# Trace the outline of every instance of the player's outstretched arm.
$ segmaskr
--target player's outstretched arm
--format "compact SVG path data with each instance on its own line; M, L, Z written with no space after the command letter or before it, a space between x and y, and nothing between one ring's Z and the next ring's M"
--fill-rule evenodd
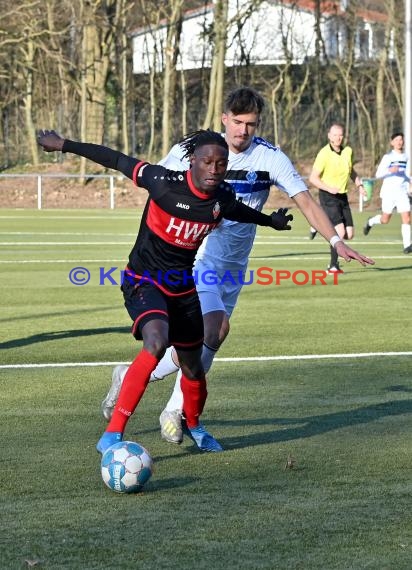
M126 155L120 152L104 146L90 143L78 142L63 138L54 131L43 130L39 130L37 134L37 143L47 152L57 151L68 152L84 157L105 167L120 171L126 176L133 180L133 174L136 165L141 162L140 160Z
M292 229L288 222L293 221L293 214L287 214L289 208L279 208L279 210L272 212L270 216L272 220L271 227L279 231L290 230Z
M336 236L336 231L322 207L316 202L308 191L306 192L301 192L294 196L295 202L312 227L313 227L328 241L336 248L338 255L347 261L354 259L358 261L363 265L371 265L375 263L372 259L359 253L351 248Z
M334 246L339 256L349 262L353 259L359 262L363 265L374 265L376 261L354 250L350 247L343 241L338 241L335 246Z
M50 131L46 130L39 130L37 133L37 142L46 152L61 151L64 143L64 139L53 130Z
M277 212L275 211L270 215L265 214L240 202L234 200L226 211L223 216L227 219L244 223L251 223L262 226L271 227L279 231L288 230L292 229L289 224L293 219L293 215L287 214L288 208L280 208Z

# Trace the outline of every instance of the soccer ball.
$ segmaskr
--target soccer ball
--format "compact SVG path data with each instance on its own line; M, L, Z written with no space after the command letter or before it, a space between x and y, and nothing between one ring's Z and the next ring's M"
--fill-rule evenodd
M131 441L122 441L116 443L107 449L103 455L101 461L101 472L104 483L112 490L119 493L132 493L139 492L152 475L153 469L153 461L147 450L139 444Z

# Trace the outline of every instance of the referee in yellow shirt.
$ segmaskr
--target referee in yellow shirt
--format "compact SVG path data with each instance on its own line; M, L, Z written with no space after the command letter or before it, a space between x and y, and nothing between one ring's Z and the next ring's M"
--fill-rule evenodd
M351 240L354 236L353 220L347 196L349 178L353 181L362 195L366 194L361 181L353 166L353 153L351 147L343 146L344 132L343 126L337 123L333 123L328 132L328 144L318 152L308 181L319 189L319 201L335 228L337 233L341 239ZM329 273L341 272L338 261L338 257L335 247L330 247L331 259L328 268Z

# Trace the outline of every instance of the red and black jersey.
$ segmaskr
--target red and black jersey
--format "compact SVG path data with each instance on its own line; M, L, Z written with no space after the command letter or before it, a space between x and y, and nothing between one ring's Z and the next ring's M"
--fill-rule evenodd
M149 193L136 241L129 255L128 275L137 280L141 279L153 282L168 294L183 294L194 289L192 270L196 252L205 237L218 225L222 218L267 226L271 225L271 217L239 203L231 186L223 181L212 194L205 194L197 189L192 180L191 171L179 172L168 170L161 166L147 163L102 146L65 140L62 152L70 152L83 156L110 168L118 170L131 179L138 186L146 189Z
M219 224L226 211L230 211L236 203L235 195L230 185L223 181L214 194L210 195L199 192L193 183L190 171L178 172L167 170L162 166L140 163L134 169L133 180L137 186L145 188L149 191L149 198L145 207L139 232L134 246L129 256L129 265L139 276L148 273L169 291L176 292L193 288L192 268L197 250L205 237Z

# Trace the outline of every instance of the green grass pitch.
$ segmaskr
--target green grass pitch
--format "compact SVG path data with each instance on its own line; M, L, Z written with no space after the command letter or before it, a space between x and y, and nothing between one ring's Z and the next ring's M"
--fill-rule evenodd
M127 210L0 210L0 349L1 516L0 567L9 570L32 566L48 569L231 570L256 569L279 570L410 570L412 557L411 480L412 385L411 370L411 256L403 255L398 215L385 227L375 227L366 238L360 230L371 212L355 213L357 234L352 247L376 259L375 267L341 263L345 272L334 286L330 276L326 285L298 285L289 279L267 285L245 285L231 321L231 332L209 376L209 397L202 420L225 448L224 454L199 454L187 439L178 447L161 441L157 420L172 386L173 378L151 385L127 427L126 437L147 447L155 461L155 473L140 495L117 495L102 483L95 444L106 424L100 414L100 403L108 388L113 363L130 362L141 346L130 336L130 322L117 284L101 283L101 269L117 268L111 274L117 283L138 229L139 213ZM293 231L280 233L259 227L249 266L256 274L259 268L310 275L328 265L328 245L322 238L308 239L308 225L296 211ZM90 283L78 287L70 283L69 271L80 266L90 271Z

